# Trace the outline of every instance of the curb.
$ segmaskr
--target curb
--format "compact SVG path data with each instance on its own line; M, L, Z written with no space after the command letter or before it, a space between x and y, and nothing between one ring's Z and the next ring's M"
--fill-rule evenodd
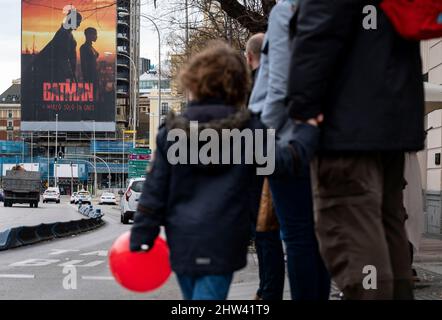
M76 220L64 222L58 222L47 224L42 224L34 226L23 226L9 229L0 233L0 251L11 249L53 239L66 237L82 233L96 229L104 225L106 223L100 217L95 217L95 218Z

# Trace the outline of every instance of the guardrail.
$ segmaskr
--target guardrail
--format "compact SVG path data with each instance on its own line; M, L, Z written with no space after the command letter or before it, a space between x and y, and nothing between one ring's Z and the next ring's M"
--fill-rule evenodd
M89 218L64 222L58 222L47 224L42 224L34 226L23 226L9 229L0 233L0 251L6 250L19 247L33 244L44 241L53 240L53 239L66 237L96 229L104 225L106 223L101 219L103 214L97 215L95 211Z

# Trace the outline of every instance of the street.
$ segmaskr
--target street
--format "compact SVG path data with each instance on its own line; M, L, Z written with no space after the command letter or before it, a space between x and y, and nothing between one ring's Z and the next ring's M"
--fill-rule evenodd
M15 300L29 299L34 300L46 299L53 300L75 299L98 300L153 299L178 300L182 299L180 290L173 274L165 285L155 292L148 294L139 294L130 292L119 286L112 277L108 265L107 258L108 250L119 235L130 229L130 225L124 225L120 223L120 213L117 206L105 205L100 207L104 213L105 225L99 229L68 238L64 238L6 251L0 252L0 300L8 299ZM49 222L78 219L84 218L77 211L74 205L69 204L68 198L62 198L62 202L58 204L43 204L36 209L18 205L11 208L0 207L0 232L10 227L22 225L35 225L45 222ZM229 299L236 300L252 300L257 287L258 271L257 259L255 254L249 254L249 266L236 274L229 295ZM75 266L77 283L77 289L65 289L63 285L64 280L68 274L63 272L66 266ZM284 299L289 299L288 282L284 294Z
M118 206L110 205L97 206L104 212L105 225L99 229L68 238L64 238L6 251L0 252L0 300L8 299L17 300L29 299L34 300L46 299L53 300L75 299L98 300L122 300L129 299L144 300L178 300L182 298L174 273L163 287L153 293L141 294L129 292L117 284L110 273L107 258L109 248L118 236L130 229L130 225L121 224ZM83 218L77 211L76 206L69 203L69 198L63 198L60 204L43 204L36 209L18 205L11 208L0 207L0 232L10 227L79 219ZM415 262L421 282L417 284L415 292L416 299L425 300L442 299L442 239L434 238L425 238L421 252L416 257ZM229 295L229 300L252 300L258 284L258 266L256 254L250 252L248 266L235 275ZM76 273L76 289L65 288L63 284L71 269L66 266L74 266ZM290 299L289 288L287 278L283 299ZM336 299L338 291L334 286L330 299Z
M0 253L0 280L2 284L0 290L0 299L11 299L15 300L28 299L158 299L180 299L181 297L175 281L172 276L165 286L156 292L146 295L134 294L120 287L113 279L107 264L107 251L116 237L128 230L130 226L121 224L118 210L110 206L99 206L104 210L106 224L99 229L69 238L65 238L11 250ZM45 204L37 209L21 206L10 208L0 207L0 216L15 214L24 221L26 225L38 224L44 222L51 222L50 217L54 218L55 214L65 216L67 220L84 218L78 214L74 205L69 204L67 200L63 199L61 204ZM76 266L78 283L76 290L65 290L63 286L63 280L66 276L63 272L63 268L69 265ZM20 219L14 221L8 220L9 226L20 224ZM2 222L1 232L4 227Z

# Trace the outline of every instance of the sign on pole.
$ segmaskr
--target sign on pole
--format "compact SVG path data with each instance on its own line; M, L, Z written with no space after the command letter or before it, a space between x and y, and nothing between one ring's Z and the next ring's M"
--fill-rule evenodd
M150 163L152 150L148 148L135 148L132 154L129 155L128 168L128 178L131 179L136 178L145 177Z

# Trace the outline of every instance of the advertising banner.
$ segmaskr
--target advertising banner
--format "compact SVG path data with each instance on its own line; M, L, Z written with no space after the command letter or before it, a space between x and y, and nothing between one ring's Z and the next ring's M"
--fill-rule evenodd
M55 167L56 172L56 176L60 178L78 178L79 176L79 168L78 164L71 164L73 165L67 164L56 164Z
M22 0L22 76L21 80L22 92L22 131L55 130L55 122L58 117L58 131L92 131L91 122L97 131L115 131L115 106L116 94L115 90L116 74L116 27L117 17L116 0Z

